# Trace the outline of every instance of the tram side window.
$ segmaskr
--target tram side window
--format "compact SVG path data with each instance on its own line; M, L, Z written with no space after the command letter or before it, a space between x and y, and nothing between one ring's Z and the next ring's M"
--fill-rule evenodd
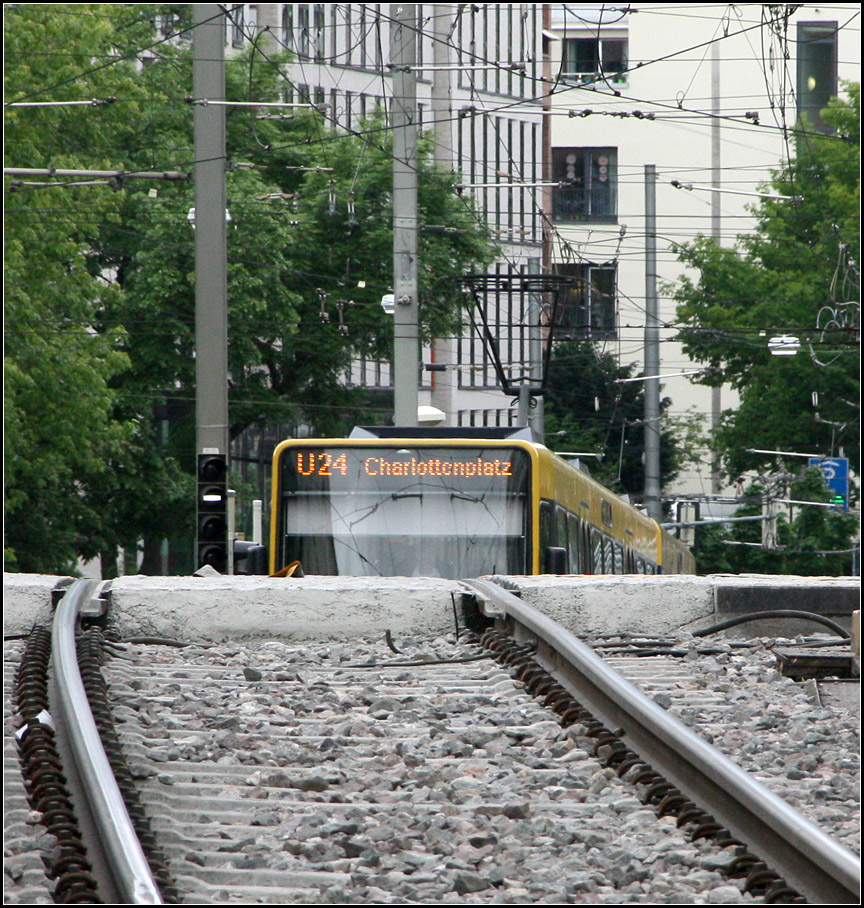
M540 501L540 533L539 531L541 553L545 551L548 547L556 544L554 536L553 505L548 501Z
M614 560L614 573L619 574L624 574L624 551L622 546L618 542L613 542Z
M580 533L579 537L580 543L580 557L583 573L588 574L593 573L592 557L590 533L590 529L586 521L580 519Z
M562 507L556 507L556 528L557 546L568 550L568 559L571 546L571 544L568 540L567 513Z
M604 537L603 541L604 551L604 573L609 574L615 573L614 546L612 539L608 537Z
M593 569L594 573L600 574L604 573L604 556L603 537L598 531L592 529L591 534L591 540Z
M569 560L571 574L586 573L584 562L584 557L585 549L582 530L582 521L576 516L569 513L568 518Z

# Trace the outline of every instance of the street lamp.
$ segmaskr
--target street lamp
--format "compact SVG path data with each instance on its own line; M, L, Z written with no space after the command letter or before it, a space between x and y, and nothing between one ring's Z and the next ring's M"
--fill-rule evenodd
M777 356L786 356L795 355L800 348L800 341L796 336L783 335L779 336L771 337L768 342L768 348L772 355Z

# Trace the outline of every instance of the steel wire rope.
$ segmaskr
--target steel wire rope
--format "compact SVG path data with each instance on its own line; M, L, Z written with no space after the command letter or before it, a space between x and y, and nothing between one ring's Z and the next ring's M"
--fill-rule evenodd
M670 55L667 55L667 57L656 58L655 60L648 61L648 63L644 63L640 64L640 68L643 66L658 62L665 59L669 56L674 56L680 53L685 52L683 51L679 51L674 54ZM713 114L702 112L698 112L698 111L694 113L698 113L701 115L709 118L710 119L713 115ZM581 88L585 86L581 86L577 85L578 86L566 86L561 89L561 91L568 90L572 87L579 88ZM163 43L171 38L173 36L169 36L159 42L156 44ZM525 103L526 99L523 99L517 102L514 102L514 105L518 103ZM535 100L537 100L544 96L535 96ZM548 93L549 96L556 93L556 92L553 91ZM537 80L542 81L543 81L542 77L538 77ZM700 45L694 45L694 47L701 47L701 43ZM655 102L641 102L644 103L657 103ZM188 31L192 29L190 28L183 31ZM818 133L814 135L823 135ZM384 16L383 18L390 18L385 16ZM483 58L477 57L479 58L477 59L485 59ZM748 128L746 125L744 128ZM471 56L475 56L477 55L473 55ZM851 21L851 18L850 20L847 21ZM194 27L196 26L191 26ZM290 81L292 80L287 80ZM286 146L289 147L291 146Z
M358 131L348 128L346 131L349 133L362 138L363 137ZM366 133L377 131L389 131L389 127L385 127L381 130L367 130ZM262 50L262 55L273 65L274 61L270 60ZM294 84L293 81L286 76L285 77L283 72L283 77L292 84ZM342 129L346 128L337 122L331 117L334 121L334 125L341 126ZM280 150L284 150L285 147L291 147L289 146L278 146L277 149ZM281 72L280 66L276 64L276 69ZM387 150L382 147L384 146L379 146L383 152ZM307 142L297 143L303 145L309 144ZM323 145L323 139L320 139L321 144ZM418 167L418 174L420 172Z

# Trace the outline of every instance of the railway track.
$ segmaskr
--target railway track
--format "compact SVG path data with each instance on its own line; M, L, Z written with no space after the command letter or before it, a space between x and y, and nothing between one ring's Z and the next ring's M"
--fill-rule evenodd
M816 683L802 684L782 675L775 639L707 640L684 636L661 639L592 639L588 643L613 668L647 696L751 774L759 782L856 853L860 854L859 725L857 715L842 709L825 708ZM844 648L833 647L833 653L848 651L848 642Z
M416 642L400 654L391 642L296 647L283 642L176 647L157 640L108 647L103 658L87 643L90 681L96 661L115 721L107 755L94 756L96 723L74 733L72 718L85 714L70 664L69 641L95 590L78 583L64 597L53 634L55 667L65 724L80 740L71 745L101 843L120 901L133 903L376 902L687 901L713 888L719 900L855 902L860 878L856 858L626 683L577 641L491 583L471 583L478 605L499 627L483 636L480 647L462 642ZM121 786L106 785L119 772Z

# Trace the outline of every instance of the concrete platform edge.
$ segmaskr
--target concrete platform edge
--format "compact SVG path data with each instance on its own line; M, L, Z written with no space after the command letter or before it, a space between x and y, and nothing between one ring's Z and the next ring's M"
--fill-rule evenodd
M295 640L336 640L382 636L388 629L395 635L441 635L455 631L454 604L465 589L459 582L433 578L310 577L278 580L264 577L154 577L138 575L106 581L104 594L112 608L114 625L122 636L157 636L199 642L268 637ZM742 611L805 606L813 601L813 610L846 624L851 622L851 605L860 601L860 579L753 575L563 576L492 577L573 632L582 635L626 632L646 635L670 633L682 628L694 631ZM28 633L34 623L51 620L51 593L71 580L66 577L4 573L4 633ZM812 632L820 628L796 621L794 633Z

